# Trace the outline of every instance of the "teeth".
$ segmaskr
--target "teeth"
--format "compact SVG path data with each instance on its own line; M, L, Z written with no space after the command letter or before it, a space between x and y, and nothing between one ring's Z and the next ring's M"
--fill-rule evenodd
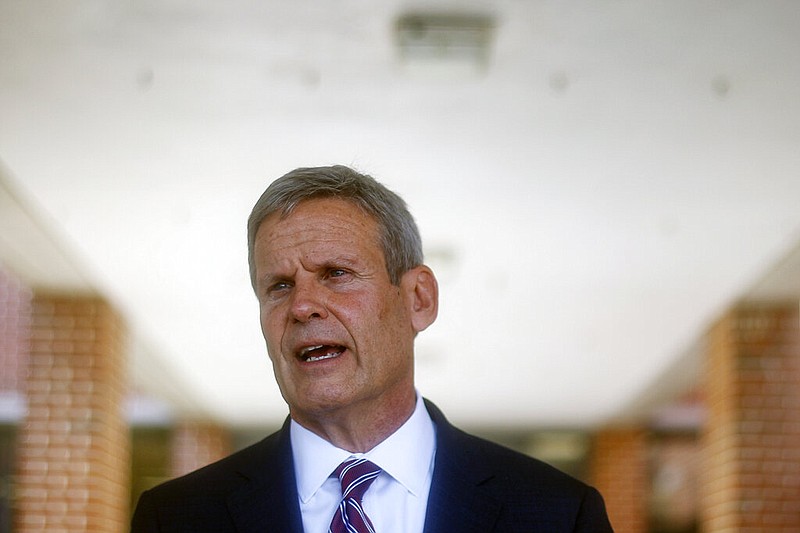
M313 346L309 346L301 349L299 353L299 357L306 362L314 362L337 357L341 354L343 350L342 347L338 347L331 345L315 345ZM311 355L316 351L321 350L321 355ZM324 350L327 346L328 350Z
M313 346L307 347L301 350L300 355L305 358L306 354L307 354L312 351L315 350L319 349L323 347L323 345L316 345L318 346Z
M333 353L318 357L310 357L305 360L308 362L314 362L327 359L334 358L340 355L340 352L335 352Z

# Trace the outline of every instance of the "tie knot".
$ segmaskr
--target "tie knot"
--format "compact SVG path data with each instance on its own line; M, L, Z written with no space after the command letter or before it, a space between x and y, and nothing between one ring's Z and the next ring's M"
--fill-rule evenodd
M363 458L353 458L344 462L336 469L335 474L340 480L343 497L344 499L353 498L360 501L366 491L381 471L379 467L373 463Z

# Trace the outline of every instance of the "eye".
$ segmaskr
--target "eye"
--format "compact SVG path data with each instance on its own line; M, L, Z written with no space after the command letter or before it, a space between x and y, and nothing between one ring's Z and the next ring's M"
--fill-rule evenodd
M266 290L266 294L272 296L278 294L291 288L291 283L284 281L278 281L268 286Z
M343 269L332 269L328 271L328 277L331 278L338 278L347 275L347 271Z
M345 268L332 267L326 270L325 274L324 279L332 283L338 284L345 283L353 277L353 273L349 270Z

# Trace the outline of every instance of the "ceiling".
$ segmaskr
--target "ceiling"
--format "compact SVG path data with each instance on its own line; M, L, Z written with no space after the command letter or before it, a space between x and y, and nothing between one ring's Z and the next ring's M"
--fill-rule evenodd
M5 168L0 238L0 261L33 286L102 292L116 304L130 324L132 374L136 390L170 412L212 417L238 427L273 423L286 415L265 351L246 265L245 220L254 201L270 181L295 167L342 163L370 173L405 196L422 230L429 262L439 275L442 298L439 321L418 339L418 388L460 423L483 425L590 427L637 412L692 384L697 372L698 340L719 312L746 295L800 300L800 99L800 3L792 1L621 1L579 2L515 0L476 2L343 1L188 1L0 0L0 157ZM417 55L397 48L396 21L408 13L467 15L489 21L487 46L474 55L452 46Z

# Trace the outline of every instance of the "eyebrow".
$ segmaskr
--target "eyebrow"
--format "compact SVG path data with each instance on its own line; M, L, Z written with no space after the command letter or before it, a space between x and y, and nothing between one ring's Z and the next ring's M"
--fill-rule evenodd
M342 255L336 257L332 259L327 260L320 265L323 268L343 267L354 268L358 267L360 263L357 257L353 256Z
M335 257L326 259L321 262L317 262L309 258L302 262L307 265L310 263L312 268L318 270L322 270L341 267L355 270L362 268L363 264L356 255L346 255L342 254ZM287 275L267 272L262 276L256 279L257 283L271 284L277 281L284 281L293 279L294 275Z

